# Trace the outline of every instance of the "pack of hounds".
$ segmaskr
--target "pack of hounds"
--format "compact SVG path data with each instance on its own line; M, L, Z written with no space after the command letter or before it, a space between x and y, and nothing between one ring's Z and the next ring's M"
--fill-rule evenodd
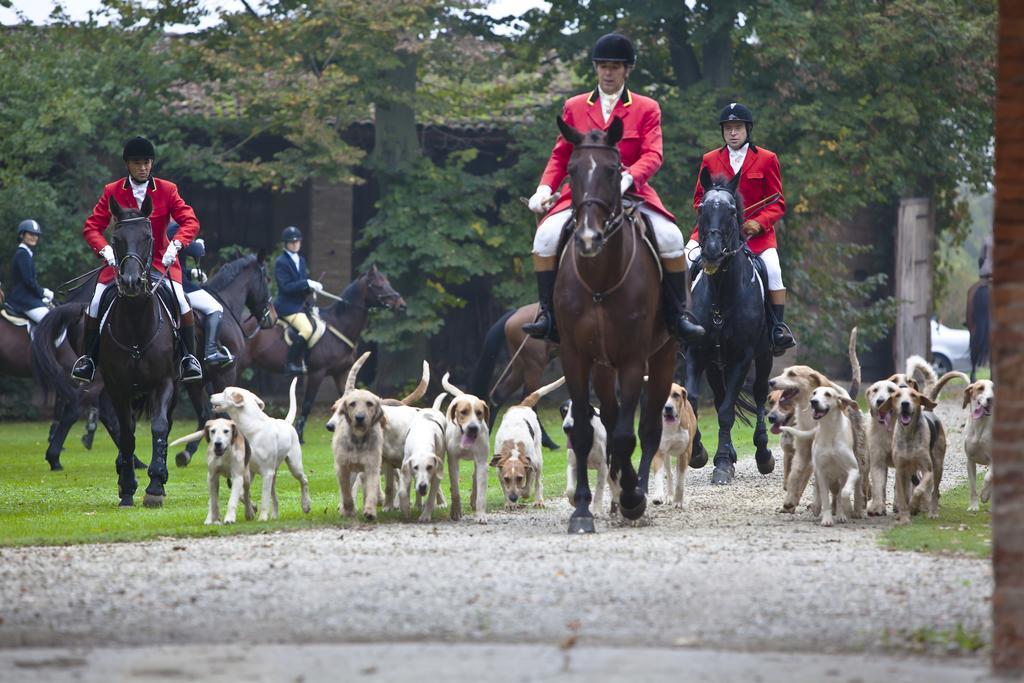
M976 465L990 466L994 388L990 379L971 383L964 373L952 371L938 378L924 358L911 355L903 372L874 383L866 390L867 413L861 411L855 399L860 385L854 328L849 344L855 379L849 391L811 367L795 364L771 379L766 413L772 432L780 436L784 464L782 513L794 513L813 474L811 511L824 527L856 518L886 514L886 491L889 469L895 470L893 512L899 525L909 523L911 515L923 510L932 518L938 515L939 491L947 445L943 425L934 412L939 391L953 378L965 381L963 406L967 413L964 444L970 485L970 510L977 511ZM563 377L538 389L506 411L495 433L493 454L489 430L490 408L484 400L461 390L443 376L441 392L428 409L414 406L426 393L431 371L425 361L419 385L403 399L387 399L355 386L355 378L369 356L368 351L353 364L342 396L333 404L326 428L333 433L331 445L339 492L339 515L354 516L361 491L363 520L374 521L378 511L400 509L404 519L412 519L414 491L419 522L431 521L435 508L448 507L452 521L463 517L459 485L460 461L472 461L473 475L469 505L477 522L487 522L486 497L489 469L494 468L508 509L520 508L528 498L534 506L544 507L542 434L535 408L539 400L564 384ZM309 513L311 505L299 439L293 424L296 412L295 379L289 389L289 412L283 420L267 416L261 399L248 390L231 386L210 398L213 409L230 417L209 420L203 429L176 440L173 445L206 437L209 493L207 524L220 524L219 483L222 477L230 481L230 495L223 523L235 523L240 501L247 520L257 516L249 492L253 476L263 479L258 519L277 518L276 474L283 462L300 485L302 512ZM684 486L697 422L684 387L674 383L663 411L663 436L652 466L652 503L663 504L670 496L676 508L684 508ZM609 515L615 515L619 489L608 467L606 431L596 408L590 410L595 440L586 464L597 476L592 505L595 513L603 513L605 489L610 490ZM576 479L576 457L569 439L565 495L572 504ZM569 437L573 421L570 401L561 405L564 433ZM979 494L986 503L991 497L991 467ZM447 468L450 498L447 504L440 488Z

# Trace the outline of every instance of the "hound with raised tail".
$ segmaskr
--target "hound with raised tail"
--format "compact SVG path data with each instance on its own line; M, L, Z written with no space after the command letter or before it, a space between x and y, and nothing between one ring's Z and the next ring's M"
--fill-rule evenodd
M422 505L419 522L427 522L431 520L436 501L441 503L440 483L444 468L446 419L440 408L448 394L442 392L436 398L431 408L419 411L410 425L404 448L404 458L400 469L399 504L404 518L408 520L411 514L410 497L410 487L415 486L418 506ZM427 501L422 502L424 495Z
M446 450L448 461L451 501L450 516L453 521L460 521L462 514L459 481L459 464L462 459L472 460L474 464L474 475L470 501L478 523L486 523L486 499L489 453L489 423L490 410L485 401L462 390L450 383L448 372L442 378L442 387L454 396L446 414Z
M970 496L968 511L976 512L979 508L978 494L976 490L977 464L988 466L981 493L981 501L986 503L990 500L992 488L992 411L994 403L994 383L990 380L979 380L969 385L964 392L963 405L965 409L970 408L964 432L965 437L964 446L967 461Z
M543 465L542 448L542 433L537 415L534 408L541 398L562 386L564 382L564 376L557 380L536 390L527 396L517 405L507 409L496 434L494 456L489 464L498 470L499 481L506 499L506 509L516 508L520 499L530 496L531 488L534 506L543 508L544 502L542 472Z
M309 514L311 506L308 480L303 469L301 447L297 433L293 425L297 407L295 392L297 378L293 378L289 390L289 409L285 419L272 418L263 412L265 405L261 399L250 391L237 387L228 387L222 392L212 395L210 399L214 412L227 412L249 445L251 453L249 463L251 473L262 476L262 493L259 515L260 521L266 521L271 513L274 519L278 519L278 502L276 492L276 474L281 463L285 462L293 476L299 481L301 489L301 510Z
M597 470L596 483L592 489L593 495L591 511L595 515L602 513L602 504L608 478L607 433L596 408L589 406L589 416L594 435L592 446L587 459L587 469ZM577 460L571 438L571 432L574 425L571 399L567 399L560 407L560 413L563 419L563 430L567 437L566 496L571 506L575 504L575 491L577 479ZM617 498L613 497L612 507L615 507Z
M895 470L894 509L898 508L897 524L909 524L911 515L920 509L923 499L927 502L929 518L937 518L939 506L939 487L941 482L946 445L946 439L943 427L937 416L932 411L936 404L927 396L910 387L901 387L882 407L894 416L892 455ZM920 481L915 487L911 478L920 473Z
M222 476L230 482L230 494L223 524L233 524L236 520L236 511L240 498L243 502L245 518L251 521L255 516L250 494L251 477L248 467L249 453L245 440L236 426L231 420L220 418L208 420L203 429L175 440L169 446L195 441L205 437L208 443L207 453L209 504L208 514L204 524L208 525L220 523L219 501L219 480Z

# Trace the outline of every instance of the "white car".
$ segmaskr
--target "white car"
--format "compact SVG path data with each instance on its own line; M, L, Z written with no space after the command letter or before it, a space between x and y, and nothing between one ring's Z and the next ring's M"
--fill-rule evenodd
M937 374L941 375L951 370L957 370L969 373L971 368L970 355L970 334L968 330L951 328L944 325L933 319L931 330L931 342L932 364Z

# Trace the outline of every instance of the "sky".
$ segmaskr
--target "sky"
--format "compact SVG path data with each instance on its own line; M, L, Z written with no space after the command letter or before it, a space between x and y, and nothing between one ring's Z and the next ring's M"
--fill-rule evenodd
M45 23L55 4L54 0L14 0L12 9L0 8L0 23L5 24L19 23L17 11L18 9L34 23ZM493 16L519 15L528 10L537 7L549 8L549 3L538 0L493 0L486 11ZM90 10L98 10L101 6L100 0L63 0L63 5L73 19L85 19ZM205 0L204 6L212 10L225 8L231 10L241 10L244 6L237 0ZM206 27L216 22L216 16L208 17L202 27ZM185 30L189 27L169 27L173 30ZM258 6L260 1L256 0L253 4Z

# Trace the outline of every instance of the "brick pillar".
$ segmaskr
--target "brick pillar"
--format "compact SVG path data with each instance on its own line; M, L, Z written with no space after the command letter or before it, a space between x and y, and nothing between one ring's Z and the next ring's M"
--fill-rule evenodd
M322 272L326 272L322 279L325 289L334 294L339 294L351 280L353 197L352 186L348 184L333 184L318 180L313 180L310 192L310 211L309 244L306 248L306 254L310 262L311 277L318 278Z
M1024 158L1024 4L1018 0L1000 0L996 126L996 146L992 366L997 392L993 440L994 478L993 528L994 536L993 561L995 580L993 603L993 668L998 674L1010 675L1024 673L1024 266Z

